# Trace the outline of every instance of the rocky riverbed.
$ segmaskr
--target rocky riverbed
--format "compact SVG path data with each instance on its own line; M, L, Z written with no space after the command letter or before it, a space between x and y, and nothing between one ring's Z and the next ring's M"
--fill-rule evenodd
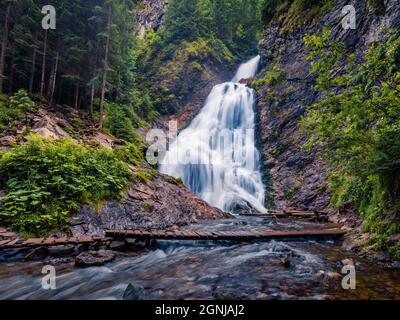
M239 243L229 242L195 241L160 241L135 251L122 252L95 250L73 257L32 260L7 260L0 263L0 299L125 299L129 300L148 299L214 299L218 300L231 299L400 299L400 271L392 268L384 268L342 249L341 244L327 240L322 242L306 241L287 242L279 241ZM269 218L240 218L208 221L184 227L184 229L213 231L250 230L297 230L322 227L326 226L305 221L300 222L277 220ZM45 290L41 288L42 267L47 264L54 264L57 274L57 290ZM341 284L344 276L341 272L344 265L354 265L356 272L357 286L355 290L344 290ZM99 267L99 260L104 259Z

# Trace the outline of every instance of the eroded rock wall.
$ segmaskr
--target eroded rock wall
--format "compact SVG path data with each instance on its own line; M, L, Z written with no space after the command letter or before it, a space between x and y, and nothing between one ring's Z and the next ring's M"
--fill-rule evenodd
M310 63L307 59L307 52L303 39L304 35L317 33L327 26L331 31L331 37L333 41L343 41L346 46L347 53L355 53L358 61L362 61L369 45L375 41L382 40L385 36L385 28L400 29L400 4L398 0L385 0L386 12L381 15L376 13L374 9L369 7L366 0L356 1L340 1L314 25L306 24L294 32L288 33L281 32L285 28L281 19L274 19L266 26L263 38L261 42L261 54L265 69L259 74L259 78L267 71L274 70L279 73L280 80L272 85L263 85L258 91L259 130L261 150L264 158L266 181L269 186L269 192L268 199L271 207L305 209L325 209L330 201L327 179L329 170L326 165L321 159L320 151L315 148L309 154L303 147L306 139L299 129L299 122L307 107L318 101L320 97L313 89L314 79L309 76ZM348 4L354 5L356 12L357 26L355 30L345 30L342 26L342 8Z

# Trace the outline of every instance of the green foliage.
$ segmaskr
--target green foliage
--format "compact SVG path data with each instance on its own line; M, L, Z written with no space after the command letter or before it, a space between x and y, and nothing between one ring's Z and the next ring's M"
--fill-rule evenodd
M139 135L138 140L125 146L115 148L114 151L115 156L120 160L128 164L130 164L135 166L139 166L143 163L145 162L144 155L144 149L145 145L143 140Z
M143 62L139 68L139 77L140 89L145 90L152 88L149 92L151 96L152 107L162 114L174 114L180 110L180 103L184 102L186 97L193 91L193 86L197 84L203 77L207 77L207 66L214 65L232 65L234 61L234 56L221 40L214 37L210 38L201 38L191 41L182 40L179 44L171 44L165 45L161 43L161 38L152 32L148 32L148 37L142 42L142 52L141 59Z
M169 5L166 16L165 25L164 41L167 43L180 43L183 41L194 41L200 38L210 38L215 37L222 41L228 48L231 51L240 56L245 55L254 54L257 44L258 31L260 30L260 5L262 1L258 0L172 0Z
M400 69L400 32L392 32L384 42L373 44L366 55L364 64L355 65L353 54L345 57L343 44L329 43L329 32L325 30L321 35L306 36L305 41L311 52L309 58L313 61L312 72L317 78L315 89L321 92L324 97L320 102L310 107L302 122L302 127L308 136L308 148L319 145L323 150L333 170L330 180L333 195L331 203L336 207L342 207L349 201L356 206L364 220L364 229L386 237L398 231L398 215L388 216L390 210L399 211L398 205L400 198ZM346 66L340 73L336 72L344 62Z
M164 25L158 32L148 31L144 39L141 43L138 58L142 62L138 67L138 87L148 92L153 103L154 109L163 114L174 114L180 111L181 106L195 89L197 84L210 76L210 70L220 69L222 65L228 68L252 55L256 54L259 32L261 28L260 6L261 0L174 0L169 2Z
M0 187L8 193L1 199L0 212L0 221L16 230L35 235L41 235L54 230L59 230L66 226L69 218L83 203L95 205L104 200L111 199L120 199L126 190L128 181L131 176L129 169L110 151L100 148L95 148L80 146L69 140L56 141L43 139L36 136L31 136L25 145L16 147L9 153L2 154L0 161Z
M17 124L24 119L27 112L31 112L35 111L37 107L35 103L30 99L26 91L21 88L16 94L12 96L8 99L3 95L0 99L0 131L4 130L8 125L13 125Z
M263 76L256 80L251 83L251 85L255 90L259 90L262 87L266 85L270 86L274 86L280 83L284 80L284 75L283 71L278 67L280 66L274 66L272 70L266 71L265 70Z
M330 11L337 2L333 0L265 0L262 9L263 22L267 23L272 20L276 20L282 23L281 32L286 33L293 32L302 27L306 22L313 24L317 22L319 18Z
M57 0L54 4L57 10L57 29L44 31L40 22L43 17L41 9L45 3L40 0L7 1L10 5L10 18L5 60L4 88L9 88L11 94L15 88L25 88L33 93L51 98L52 74L57 62L58 66L54 93L63 92L53 95L55 102L74 106L89 109L92 86L96 97L100 94L102 83L102 76L104 72L104 61L107 39L109 39L107 69L106 99L119 103L129 96L134 87L136 58L135 51L137 45L135 33L136 29L135 14L135 1L115 0ZM46 54L46 65L44 76L43 93L41 89L42 69L42 53ZM0 7L0 16L4 19L7 6L5 4ZM0 26L0 33L3 37L3 20ZM111 12L111 24L108 23L108 12Z
M135 142L140 140L140 136L135 128L146 127L147 125L132 109L129 105L120 105L113 103L106 103L105 108L106 118L104 124L104 128L117 138L125 140L129 142Z

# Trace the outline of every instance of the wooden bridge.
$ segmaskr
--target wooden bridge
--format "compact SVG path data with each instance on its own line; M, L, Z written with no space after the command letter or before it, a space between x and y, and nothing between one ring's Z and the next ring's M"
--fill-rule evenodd
M243 213L239 215L245 216L266 217L288 218L290 217L301 218L305 218L322 217L327 215L327 212L321 211L309 211L289 210L268 210L268 212L264 213Z
M274 231L253 231L231 232L224 231L212 232L190 231L176 231L154 230L149 231L141 230L112 230L106 231L106 237L81 237L59 238L40 238L25 240L20 238L0 240L0 249L32 248L37 247L47 247L65 245L71 245L99 243L108 244L113 240L133 239L148 240L202 240L225 241L248 241L261 240L284 239L290 240L297 239L309 239L322 240L327 238L334 239L340 239L346 232L339 229L323 229L321 230L296 230Z
M283 239L287 240L300 239L309 239L322 240L328 238L339 239L347 232L340 229L335 228L333 229L291 230L275 231L237 231L239 232L223 231L210 232L202 231L190 231L148 230L109 230L105 232L105 237L80 237L58 238L40 238L24 240L14 233L8 232L4 229L0 229L0 249L40 247L46 247L64 245L72 245L97 243L108 244L115 239L120 240L128 239L157 240L202 240L225 241L247 241L262 240ZM308 218L325 216L326 212L316 211L307 211L285 210L280 211L270 210L266 213L254 213L242 214L245 216L255 216L260 217L269 216L283 218L287 217Z
M213 240L238 241L261 240L284 239L311 239L340 238L347 232L339 229L323 229L321 230L295 230L273 231L242 231L236 232L218 231L214 232L194 231L163 231L123 230L107 231L106 233L107 237L123 239L127 238L146 239L171 240Z

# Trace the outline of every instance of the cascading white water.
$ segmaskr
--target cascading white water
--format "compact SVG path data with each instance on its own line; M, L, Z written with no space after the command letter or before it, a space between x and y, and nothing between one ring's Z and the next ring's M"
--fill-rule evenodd
M241 65L232 81L215 86L207 99L205 105L189 127L181 132L175 141L170 144L169 149L161 162L160 171L171 176L180 177L191 190L211 205L226 211L234 212L239 209L254 209L261 212L266 211L264 204L265 190L260 171L260 155L255 146L254 134L255 124L255 115L254 111L255 101L254 91L243 84L237 83L242 79L251 78L256 74L261 57L257 56L246 63Z

